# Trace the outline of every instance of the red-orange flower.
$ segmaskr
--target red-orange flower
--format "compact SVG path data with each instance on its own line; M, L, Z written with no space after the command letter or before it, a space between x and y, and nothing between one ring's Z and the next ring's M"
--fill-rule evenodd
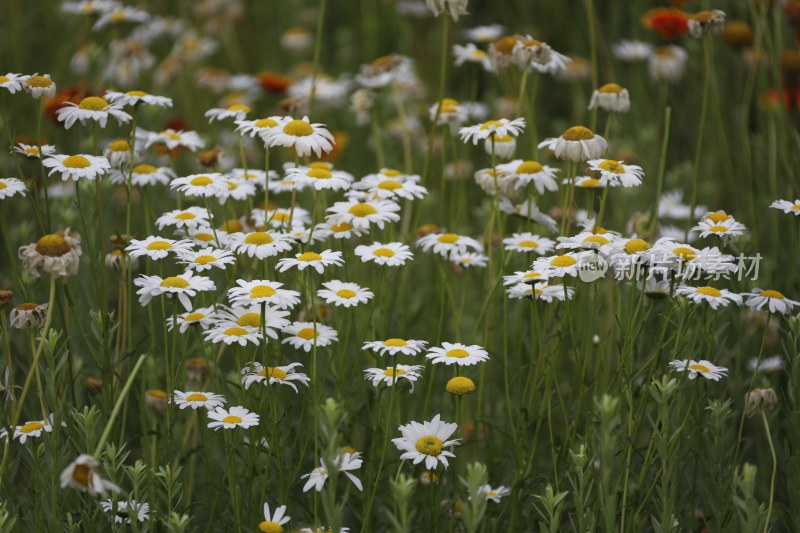
M80 103L83 98L89 96L87 88L83 83L77 86L67 87L57 92L53 97L46 100L43 115L54 122L58 122L56 112L63 107L65 107L67 102L71 102L76 104Z
M644 26L657 32L662 37L666 39L673 39L684 36L688 33L688 23L689 15L681 10L672 8L655 8L646 12L642 19Z
M291 79L278 73L269 71L264 71L258 75L261 86L266 91L277 94L281 94L285 92L292 83Z

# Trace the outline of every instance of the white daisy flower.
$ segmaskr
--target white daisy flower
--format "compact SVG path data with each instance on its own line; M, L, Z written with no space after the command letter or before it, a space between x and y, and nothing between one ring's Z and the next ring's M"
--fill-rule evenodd
M548 228L551 232L557 232L558 228L555 219L541 212L533 199L526 200L520 204L515 205L507 198L501 196L499 208L502 212L522 217L528 220L537 222Z
M170 252L176 253L178 256L182 253L191 253L194 245L191 241L183 239L179 240L168 239L155 236L150 236L143 240L131 239L130 244L124 249L130 256L135 257L147 256L152 259L156 260L166 258Z
M340 223L333 223L323 222L314 227L314 233L315 239L318 235L321 240L331 237L338 239L349 239L353 237L358 237L368 234L368 228L355 228L350 224L342 222Z
M301 119L294 119L288 116L276 127L262 133L262 137L266 144L272 147L279 146L293 148L299 157L306 157L313 152L317 157L321 157L323 153L328 153L333 149L334 139L332 134L321 124L312 124L306 115Z
M277 330L281 330L290 325L290 321L285 318L289 316L289 312L268 306L253 305L248 307L242 307L224 308L219 312L218 321L218 326L227 326L233 324L243 327L254 328L258 331L259 335L263 332L269 337L273 339L278 339ZM262 326L262 315L264 320Z
M504 280L504 285L515 285L521 283L526 283L531 284L549 280L549 276L542 271L529 270L527 271L515 271L513 275L509 275L503 276Z
M527 232L522 233L515 233L510 237L503 239L506 251L523 252L521 253L533 252L539 255L543 255L553 250L555 242L549 239Z
M246 390L254 383L263 383L265 386L275 384L290 386L297 394L298 390L294 382L309 387L310 379L306 374L296 371L295 368L304 366L300 363L292 363L286 366L270 367L266 367L257 362L253 362L241 370L242 374L241 380Z
M377 387L382 383L390 387L402 380L407 380L411 385L411 390L413 393L414 384L421 376L421 372L424 366L420 365L405 365L397 364L396 368L392 366L385 368L369 368L364 370L365 380L372 381L373 386Z
M156 224L160 230L168 226L174 226L177 228L183 228L192 229L200 227L205 227L209 226L208 210L198 207L187 207L189 208L175 210L165 213L156 220Z
M784 359L779 355L764 358L759 364L757 357L751 358L748 362L748 369L752 371L767 372L772 372L780 370L784 368Z
M570 237L557 237L559 244L555 247L558 249L572 249L595 250L605 255L609 254L614 249L614 245L617 238L614 234L607 232L599 232L585 231Z
M780 313L786 315L793 311L794 306L800 305L800 302L790 300L784 296L784 294L775 290L763 290L756 287L751 293L743 293L742 296L749 296L745 304L749 307L761 310L766 304L770 313Z
M286 508L285 504L276 508L274 514L271 514L269 504L265 502L264 507L264 521L260 522L259 527L260 532L273 533L282 533L283 529L282 526L290 521L291 517L285 515Z
M483 246L476 240L470 237L458 235L454 233L432 233L419 238L415 244L427 252L431 250L435 253L447 258L453 253L463 254L470 250L477 252L483 252Z
M428 341L396 338L390 338L383 341L368 341L364 343L362 350L370 350L382 356L388 355L393 356L400 354L404 355L415 356L422 352L427 347Z
M322 491L323 486L329 475L329 470L337 471L346 475L360 491L364 491L361 481L354 475L349 472L360 469L364 461L360 457L360 452L351 453L347 452L337 455L334 459L333 464L333 468L328 467L324 459L320 459L321 466L314 469L311 473L301 476L301 479L309 478L303 488L303 493L313 488L318 492Z
M657 82L661 82L671 84L679 82L683 77L688 58L688 54L685 49L675 45L668 45L657 49L648 57L648 69L651 79Z
M583 126L573 126L568 129L560 136L556 138L550 138L538 144L538 148L547 148L553 151L554 155L558 158L576 162L581 162L599 158L603 156L607 149L607 141L602 137L593 133L591 130Z
M332 224L345 222L355 227L364 228L368 228L371 224L375 224L382 230L386 222L392 223L400 220L400 215L396 212L400 211L400 206L389 200L374 200L362 202L356 200L347 202L337 202L331 207L326 210L331 213L327 218L327 221Z
M692 37L701 38L705 35L719 35L724 31L725 27L726 15L724 11L713 9L715 10L703 10L690 15L687 22L689 33Z
M59 154L53 155L45 159L42 164L46 167L51 169L48 175L52 176L55 173L60 173L62 180L65 181L71 179L76 181L82 179L95 180L97 177L107 173L111 170L110 162L104 157L99 157L86 154L68 155Z
M732 303L736 305L741 305L743 301L742 295L730 292L726 289L719 289L708 286L700 287L682 286L678 286L675 291L677 295L685 296L694 303L699 304L706 301L712 309L716 309L721 306L725 307Z
M699 375L707 379L715 381L719 381L721 377L726 377L728 369L724 367L719 367L706 360L694 361L696 360L674 360L669 362L669 366L674 370L680 372L689 372L688 376L690 380L694 380Z
M286 120L282 117L278 116L271 116L253 120L236 120L235 123L237 126L236 131L241 133L241 135L250 135L250 137L260 136L263 140L265 134L273 129L278 128Z
M210 278L202 276L196 276L191 270L183 274L163 278L156 276L141 275L134 280L134 284L140 288L138 292L140 305L145 306L155 297L164 294L168 296L176 295L181 303L188 312L193 306L191 300L198 292L215 290L216 286Z
M140 502L133 500L119 500L115 502L110 499L106 499L100 503L104 512L113 514L115 524L132 524L132 514L138 522L145 522L149 520L149 511L150 507L148 503Z
M360 245L355 248L355 253L364 263L372 261L379 265L384 265L392 267L400 266L404 265L407 261L412 259L414 255L409 246L398 242L392 242L384 244L375 241L372 245Z
M229 237L227 232L217 229L216 230L210 227L201 225L201 226L193 228L186 228L181 232L184 234L195 244L199 246L205 246L217 248L220 247L224 249L227 245ZM217 240L219 241L219 245L217 245Z
M311 322L295 322L281 330L289 336L283 339L282 344L288 343L297 349L302 349L306 352L310 352L316 344L317 347L324 347L338 341L338 336L336 330L323 324Z
M640 41L632 40L621 40L621 41L612 45L612 53L619 60L627 62L634 62L643 61L649 58L654 49L652 45Z
M97 472L99 465L98 461L92 456L87 454L81 454L60 473L60 486L62 489L68 487L73 488L91 495L104 495L109 491L119 493L122 489L113 483L102 478Z
M496 40L503 36L505 29L501 24L491 24L489 25L477 26L473 28L463 30L462 34L466 40L477 43L488 43Z
M569 276L576 277L578 274L578 270L584 257L587 252L567 252L567 254L538 258L533 262L531 268L535 271L542 271L550 277L562 277Z
M207 247L196 251L192 250L188 251L178 252L179 263L185 264L187 269L192 269L199 272L205 270L209 270L214 267L225 270L227 265L231 265L235 263L236 259L232 252L211 247Z
M196 174L178 178L172 180L170 184L170 189L176 189L188 196L205 197L215 197L228 191L228 185L221 173L211 173L209 174Z
M23 89L34 98L38 100L43 96L47 98L52 98L56 92L56 85L51 79L49 74L40 75L36 74L29 76L24 76L24 80L21 80L22 82Z
M552 74L561 73L567 68L567 64L572 61L569 57L555 51L547 43L534 39L529 36L517 39L512 49L512 54L516 62L520 68L524 68L528 65L538 72Z
M4 75L0 75L0 87L8 91L12 94L22 90L24 81L25 81L25 76L19 74L11 73L7 73Z
M204 332L204 340L217 344L221 342L227 345L236 343L243 347L250 343L258 346L261 342L261 337L259 328L248 326L239 326L236 322L227 321L223 322L217 322L214 327Z
M599 108L611 113L625 113L629 111L630 107L630 96L628 90L615 83L609 83L600 87L594 91L588 108L593 109Z
M444 448L451 448L460 443L460 439L448 440L458 428L457 424L441 422L440 415L436 415L432 420L421 423L412 421L408 424L399 426L402 437L393 439L393 443L402 453L400 460L412 460L415 465L424 462L426 470L434 470L441 464L448 468L448 457L455 457L454 453Z
M48 419L31 421L27 421L22 425L16 427L13 433L12 440L19 440L20 444L24 444L28 439L37 438L41 436L43 432L48 433L52 432L52 421L53 415L51 414Z
M178 131L171 129L167 129L160 132L145 132L141 130L145 135L145 142L144 147L147 148L155 144L164 144L170 151L179 148L185 148L193 152L204 147L205 143L195 131ZM137 137L141 134L137 129Z
M461 66L466 63L471 63L479 65L487 72L494 72L494 67L491 58L487 52L479 48L474 43L469 43L462 45L457 44L452 47L452 51L454 59L455 66Z
M242 181L252 184L261 188L262 190L266 185L266 173L264 170L252 169L232 168L229 173L231 178L237 182ZM278 173L274 171L270 171L271 178L276 178Z
M773 202L770 206L772 208L781 210L787 214L793 214L796 216L800 216L800 199L795 200L794 202L787 200L780 199Z
M295 206L293 210L289 208L278 208L270 210L266 212L261 209L252 209L251 216L256 227L264 227L268 224L273 228L277 229L287 227L305 227L311 224L311 213L305 209Z
M696 206L694 213L692 215L690 207L682 202L683 194L680 190L665 192L659 202L659 218L665 218L683 220L690 218L697 218L702 217L707 211L707 207L700 205Z
M558 190L558 186L556 178L556 174L559 170L549 166L543 165L536 161L518 159L504 164L497 165L497 170L505 174L515 184L515 188L519 189L533 183L540 195L546 191L554 191Z
M221 205L223 205L230 199L241 201L247 200L256 194L256 187L255 183L231 177L224 178L227 188L217 195L218 198Z
M290 168L286 177L301 186L308 186L312 187L316 190L345 190L349 189L352 181L352 177L349 173L337 170L332 170L318 165L313 167L308 167Z
M711 218L704 218L691 230L699 232L699 237L703 238L710 236L715 236L720 237L725 244L735 240L739 237L743 235L746 230L745 225L737 221L729 216L726 220L716 221Z
M548 285L545 283L532 284L528 283L519 283L510 287L507 291L509 298L514 299L531 298L529 299L541 300L551 304L555 300L560 301L571 300L574 295L574 287L566 287L561 284Z
M324 288L317 291L317 297L324 299L326 303L333 304L337 306L354 307L360 304L366 303L375 295L369 290L361 287L357 284L334 280L323 283Z
M325 267L333 265L338 266L343 265L342 252L334 251L328 249L318 253L311 251L296 254L294 258L284 258L278 261L276 267L279 272L284 272L290 268L295 267L301 271L308 267L314 268L319 274L323 273Z
M626 165L621 161L617 161L605 159L595 159L587 162L591 170L599 172L601 176L601 180L611 186L633 187L641 184L644 173L641 167L636 165Z
M260 259L276 256L284 252L291 250L295 241L293 237L290 235L273 231L256 231L248 233L234 233L229 236L227 245L229 249L238 254L242 254Z
M353 186L359 190L366 190L369 198L389 199L402 198L407 200L420 199L428 194L428 190L411 179L398 178L383 176L380 174L372 174L365 177Z
M147 164L140 164L133 167L130 175L131 181L131 185L140 187L161 184L163 185L168 183L176 177L174 171L168 167L157 167ZM128 172L123 170L113 170L110 176L111 181L116 184L126 184L128 180Z
M489 360L488 352L478 345L467 345L459 343L453 343L443 342L441 347L435 347L429 348L426 357L434 364L444 363L448 366L452 364L456 364L460 366L471 366Z
M290 309L297 305L300 301L300 294L298 291L282 289L283 284L278 282L266 280L258 280L248 281L239 279L236 282L238 286L229 289L227 294L231 304L235 306L265 303L278 309Z
M140 90L131 90L126 92L107 91L104 96L109 102L123 106L131 106L136 107L141 104L153 105L159 107L168 108L173 106L173 99L162 96L152 95Z
M191 311L181 313L176 316L180 334L184 334L191 326L197 325L204 331L206 330L218 320L217 314L212 306L211 307L197 308ZM173 329L174 325L173 317L169 316L166 320L167 326L170 331Z
M240 427L245 429L259 425L259 415L248 410L241 406L235 406L227 410L219 406L214 410L208 412L208 417L213 421L208 424L209 428L216 430L220 428L229 429L234 429Z
M2 200L13 196L19 193L24 193L27 189L24 183L20 180L16 178L0 178L0 200Z
M91 96L85 98L78 104L71 102L65 102L65 106L56 111L57 118L59 122L64 122L64 128L69 129L79 120L83 125L88 120L97 122L101 128L105 128L108 118L111 117L115 118L119 124L127 123L132 119L131 115L123 111L121 107L115 104L111 104L102 97Z
M54 145L43 145L39 146L33 145L29 145L22 143L17 143L14 147L14 151L29 158L41 158L42 155L47 156L54 154L56 150Z
M150 14L146 11L140 9L129 7L118 7L118 8L102 13L91 29L95 31L99 30L111 24L132 23L141 23L146 21L150 18Z
M486 499L495 503L500 503L501 499L511 494L511 489L505 486L500 486L493 488L487 484L483 485L479 488L479 492L485 495Z
M516 137L525 129L525 118L518 118L511 120L502 118L497 120L490 120L480 124L460 128L459 132L462 142L466 143L471 142L476 146L478 141L488 139L492 137L497 138L501 138L509 136Z
M203 114L208 119L209 123L213 123L215 120L220 121L228 118L232 118L237 122L245 119L246 117L252 110L249 106L242 104L234 104L226 108L214 108L210 109Z
M195 391L189 391L185 392L175 389L173 403L179 406L182 410L188 407L194 410L202 407L208 410L212 410L218 407L223 407L227 400L221 395L204 391L203 392Z
M450 256L450 261L463 268L469 268L473 267L484 268L488 266L489 257L479 253L472 253L468 252L463 254L453 253Z

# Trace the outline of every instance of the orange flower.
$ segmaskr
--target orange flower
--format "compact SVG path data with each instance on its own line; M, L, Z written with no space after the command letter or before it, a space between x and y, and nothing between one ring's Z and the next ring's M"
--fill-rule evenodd
M688 33L688 23L689 15L681 10L672 8L655 8L646 12L642 19L644 26L657 32L662 37L666 39L673 39L684 36Z
M292 83L291 79L278 73L268 71L264 71L258 74L260 83L263 89L271 93L280 94L284 93Z
M54 122L58 122L57 117L57 111L66 105L68 101L76 104L80 103L82 99L89 95L86 87L83 83L79 85L65 88L57 92L53 97L46 100L44 110L44 116Z

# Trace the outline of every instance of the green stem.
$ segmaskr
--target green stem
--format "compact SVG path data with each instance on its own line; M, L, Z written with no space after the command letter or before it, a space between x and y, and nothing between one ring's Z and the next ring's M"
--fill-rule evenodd
M132 370L127 381L115 403L111 414L93 454L97 458L102 451L102 450L109 436L114 422L134 381L136 375L140 369L146 357L145 355L141 355Z

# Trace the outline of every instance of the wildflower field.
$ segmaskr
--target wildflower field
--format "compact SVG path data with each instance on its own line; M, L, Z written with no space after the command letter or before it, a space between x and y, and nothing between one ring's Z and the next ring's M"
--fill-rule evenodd
M1 1L0 45L0 315L0 532L86 531L225 532L796 532L800 530L800 11L799 0L174 0Z

